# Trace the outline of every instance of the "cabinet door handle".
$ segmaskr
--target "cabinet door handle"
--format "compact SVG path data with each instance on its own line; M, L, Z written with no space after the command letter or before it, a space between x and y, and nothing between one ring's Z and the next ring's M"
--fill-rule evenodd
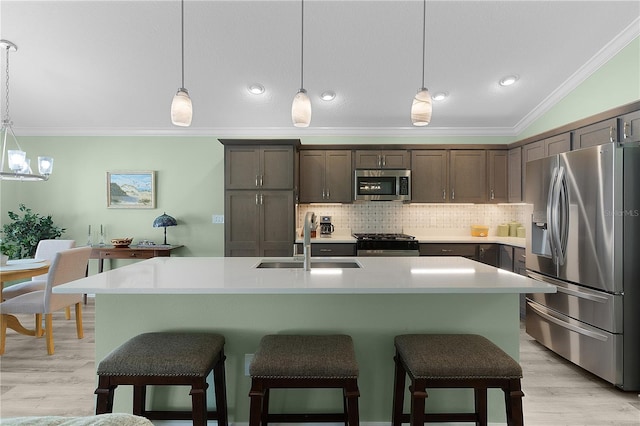
M442 191L442 199L445 200L446 200L446 191L444 188Z
M138 256L137 255L136 253L130 253L130 257L134 258Z
M455 198L455 191L456 190L452 189L451 198L453 201Z
M258 195L256 192L255 199L255 204L257 205L259 204L259 200Z
M259 187L259 175L256 175L255 180L255 186L258 187Z
M382 156L382 166L385 167L386 167L386 155L382 155L381 158Z
M494 191L495 190L491 189L490 194L490 199L493 200L494 200L495 196L494 198Z
M610 142L614 142L614 137L615 127L611 126L610 127Z
M260 205L263 205L263 194L260 194Z
M441 249L441 252L444 253L450 253L454 251L451 249Z
M629 123L625 121L623 125L623 139L627 139L630 135L627 134L627 131L629 127Z
M330 193L329 189L326 189L326 199L330 199Z
M377 163L379 168L382 167L381 155L377 155Z
M332 252L333 251L332 249L322 248L318 251L325 253L325 252L328 253Z

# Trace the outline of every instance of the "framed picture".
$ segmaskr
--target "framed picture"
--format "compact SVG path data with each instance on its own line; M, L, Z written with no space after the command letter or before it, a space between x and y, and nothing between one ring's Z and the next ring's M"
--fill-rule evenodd
M107 172L107 208L135 208L150 209L155 208L155 171L114 171L112 172Z

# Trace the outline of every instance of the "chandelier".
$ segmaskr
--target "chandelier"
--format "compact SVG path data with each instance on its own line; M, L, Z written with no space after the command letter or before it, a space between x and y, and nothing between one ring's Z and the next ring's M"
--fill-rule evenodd
M0 180L7 180L32 181L43 181L47 180L52 172L53 166L53 157L38 156L38 170L39 174L35 174L31 169L30 160L26 156L26 152L22 150L13 131L12 124L9 113L9 51L17 51L17 46L13 43L7 40L0 40L0 45L6 50L6 78L5 93L6 99L5 114L2 120L2 126L0 130L0 137L2 141L2 150L0 168ZM8 149L8 139L12 140L17 149ZM8 167L11 171L5 171L5 157Z

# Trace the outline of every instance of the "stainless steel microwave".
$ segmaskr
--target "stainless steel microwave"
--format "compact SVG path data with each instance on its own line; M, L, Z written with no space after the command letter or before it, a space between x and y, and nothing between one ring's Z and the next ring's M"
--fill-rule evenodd
M403 169L386 169L364 170L355 170L355 188L354 192L356 201L411 201L411 171Z

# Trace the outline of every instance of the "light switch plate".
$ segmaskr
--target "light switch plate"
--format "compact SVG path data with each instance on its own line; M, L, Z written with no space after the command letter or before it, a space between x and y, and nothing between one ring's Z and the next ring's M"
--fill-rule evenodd
M224 215L212 215L212 223L217 224L223 224L224 222Z

